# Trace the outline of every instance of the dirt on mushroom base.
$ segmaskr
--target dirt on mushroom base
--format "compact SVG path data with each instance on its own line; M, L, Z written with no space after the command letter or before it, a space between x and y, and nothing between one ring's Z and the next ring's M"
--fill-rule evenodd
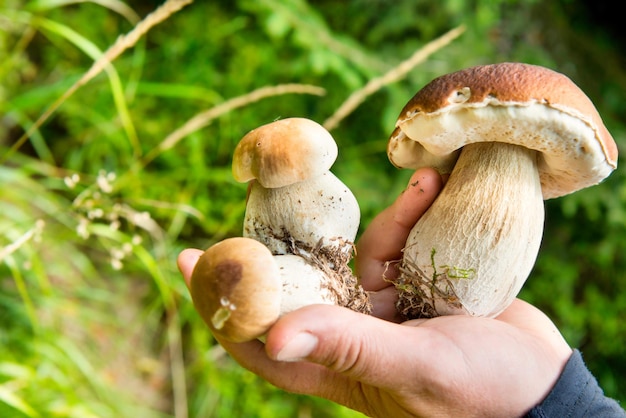
M387 262L386 269L393 264L398 264L399 277L395 279L388 279L383 276L384 280L391 282L396 287L399 296L395 307L404 320L423 318L433 318L441 315L436 308L438 300L453 309L464 310L460 300L456 293L451 279L471 279L474 273L474 269L469 269L447 266L439 266L445 270L439 273L435 261L436 248L432 248L430 256L433 273L430 277L416 264L406 259Z
M292 248L295 254L300 256L310 264L315 266L323 272L329 279L323 284L331 293L336 299L337 305L348 308L354 311L366 314L371 314L372 308L368 293L363 289L358 280L353 274L348 264L354 253L354 243L339 238L335 238L339 243L338 247L330 246L322 246L322 239L318 243L315 248L305 251L294 245ZM351 251L342 251L346 246L350 247Z
M287 253L299 256L309 264L320 270L327 279L323 283L324 289L329 291L335 300L337 305L348 308L354 311L371 315L372 307L368 293L362 287L350 268L349 263L354 255L355 247L353 242L340 238L331 238L327 241L334 241L337 245L325 245L322 239L313 247L293 237L286 228L281 228L279 233L266 226L257 225L257 222L252 222L254 233L249 229L249 235L271 248L275 246L269 243L278 241L284 244ZM261 228L262 234L258 233Z

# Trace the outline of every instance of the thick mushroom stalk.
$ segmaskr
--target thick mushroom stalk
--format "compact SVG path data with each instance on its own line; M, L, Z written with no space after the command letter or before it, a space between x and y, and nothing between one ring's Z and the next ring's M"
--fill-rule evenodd
M544 214L542 200L561 196L601 182L617 167L617 147L590 100L568 77L545 68L519 63L504 63L470 68L442 76L430 82L411 99L401 112L387 149L391 162L398 167L417 169L426 166L434 167L450 176L440 195L410 233L399 268L400 274L395 283L399 294L398 309L406 318L427 317L451 314L495 316L506 308L517 295L531 271L538 253L542 237Z
M311 178L281 187L274 188L263 187L259 181L254 181L250 187L244 222L243 235L258 240L264 244L275 254L294 254L311 256L315 253L325 252L332 258L332 254L344 259L341 263L346 263L345 259L351 257L354 242L360 219L360 211L356 199L349 189L330 170Z
M284 289L288 289L298 297L283 295L284 302L281 314L306 305L323 302L340 305L361 312L370 313L370 307L367 295L359 285L348 264L353 254L354 242L360 219L359 205L351 192L330 170L312 178L277 188L265 188L257 181L253 182L249 192L244 225L243 236L256 240L263 244L275 255L278 262L283 262L281 257L296 256L305 263L283 266ZM319 291L306 292L299 289L310 287L323 290L324 298L319 300ZM306 265L315 267L317 274L301 274Z
M242 238L237 238L237 245L244 246L254 253L265 253L263 258L258 257L254 267L249 267L239 276L219 273L224 270L219 264L247 266L244 254L234 258L218 244L207 251L207 258L215 261L199 263L192 277L192 295L194 278L206 285L198 285L194 301L199 300L196 306L203 306L205 320L215 334L232 341L245 341L261 337L278 317L299 307L317 303L335 304L368 314L371 310L368 295L359 285L349 266L360 219L360 211L356 199L349 189L329 171L337 156L337 146L330 134L320 125L307 119L293 118L274 122L258 128L245 135L235 149L233 160L233 175L237 181L250 182ZM265 304L278 309L263 310ZM228 291L238 298L227 296ZM234 300L238 302L230 304L224 302Z
M407 318L430 317L447 314L462 313L478 316L495 316L511 303L518 293L532 268L541 242L544 216L543 201L536 160L536 152L516 145L492 143L479 143L465 146L462 151L452 173L441 193L430 208L412 229L405 247L398 287L402 290L398 305L399 312ZM507 282L503 287L503 277Z

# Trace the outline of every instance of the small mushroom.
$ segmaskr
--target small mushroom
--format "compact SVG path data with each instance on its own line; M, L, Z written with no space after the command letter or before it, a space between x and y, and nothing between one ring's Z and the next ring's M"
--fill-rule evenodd
M244 136L235 149L233 159L233 175L236 180L242 182L254 180L250 186L244 223L244 236L256 239L265 244L275 254L303 253L307 255L317 248L335 252L336 248L345 256L351 253L360 220L360 210L356 199L349 189L329 171L338 154L337 145L328 131L312 120L301 118L289 118L270 123L255 129Z
M280 293L282 285L280 281L279 268L274 262L272 254L266 247L254 240L237 237L224 240L213 245L202 254L193 270L190 285L190 291L194 305L205 322L214 333L234 342L241 342L254 339L265 333L266 329L278 319L280 312L280 299L275 296Z
M530 273L537 256L543 232L544 211L543 200L558 197L598 183L608 176L617 166L617 147L589 98L566 76L542 67L518 63L504 63L470 68L436 78L416 94L401 111L387 150L391 162L397 167L415 169L428 165L450 175L444 188L431 207L413 228L407 240L400 266L400 275L395 284L399 292L398 309L406 318L427 317L451 314L464 314L493 317L506 308L516 296Z
M349 266L360 219L359 205L351 191L329 171L337 156L337 146L333 138L320 124L304 118L292 118L276 121L253 130L243 137L233 153L233 177L240 182L250 182L242 237L229 239L210 247L201 258L192 274L191 289L194 304L215 334L232 341L241 342L261 337L281 315L306 305L321 303L335 304L369 314L371 308L367 293L360 287ZM223 266L241 266L239 270Z
M214 334L232 342L245 342L261 337L281 315L305 305L315 303L328 304L336 302L329 289L320 287L319 270L305 261L302 257L291 255L274 256L265 245L253 239L240 237L232 237L219 242L210 247L201 255L192 273L190 293L196 309Z

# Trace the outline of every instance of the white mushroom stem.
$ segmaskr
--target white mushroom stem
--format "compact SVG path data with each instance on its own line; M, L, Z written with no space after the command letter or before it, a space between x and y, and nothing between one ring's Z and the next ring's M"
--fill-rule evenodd
M245 215L243 236L258 240L267 246L273 254L308 253L318 247L333 248L346 255L351 254L360 219L360 211L356 199L349 189L331 172L327 171L321 175L280 188L265 188L255 181L251 186Z
M288 254L274 256L274 260L278 268L282 285L282 290L280 308L280 316L302 307L313 304L337 304L338 300L336 295L329 286L332 284L331 278L318 268L307 262L304 258L294 255Z
M530 273L538 253L543 230L544 212L541 186L537 169L537 152L519 146L500 143L476 143L464 147L445 187L431 207L413 228L407 241L401 268L401 275L397 284L400 294L398 309L408 317L426 317L462 313L478 316L494 317L508 306L516 296Z
M352 257L354 243L360 220L360 212L357 200L347 186L329 171L308 179L279 188L265 188L256 180L250 188L244 222L243 236L257 240L269 249L279 263L288 263L281 266L284 286L283 298L294 298L288 301L283 300L282 305L300 307L309 304L326 302L335 304L368 314L372 310L367 294L359 284L348 264ZM296 256L300 261L285 257L289 255ZM304 275L302 263L309 267Z

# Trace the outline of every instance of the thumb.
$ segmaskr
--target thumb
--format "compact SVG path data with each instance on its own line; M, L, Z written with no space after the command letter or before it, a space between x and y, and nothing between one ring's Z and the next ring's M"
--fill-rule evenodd
M177 265L188 287L190 286L191 277L195 266L199 258L203 253L201 250L195 249L184 249L179 255L177 259Z
M393 323L336 306L320 305L312 305L300 309L282 317L271 329L267 336L266 349L268 356L274 360L286 362L306 361L318 364L351 379L380 388L397 388L400 382L406 382L407 374L413 374L405 367L410 363L412 371L422 363L420 346L423 339L421 329ZM416 376L412 376L411 379L415 385Z

